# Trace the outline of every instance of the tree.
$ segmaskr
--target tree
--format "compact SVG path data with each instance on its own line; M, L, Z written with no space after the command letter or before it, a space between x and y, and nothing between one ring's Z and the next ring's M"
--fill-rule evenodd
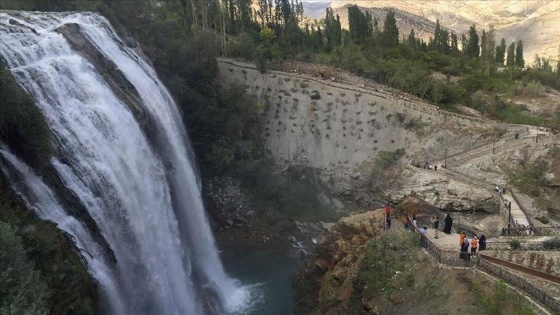
M326 45L327 51L331 51L335 47L341 44L342 38L342 31L341 27L340 18L338 15L335 17L332 8L328 7L326 10L325 25L326 41Z
M489 76L492 71L495 59L494 53L496 44L495 43L495 31L492 25L489 31L485 33L483 41L484 50L481 56L483 60L484 68L484 73Z
M523 44L522 40L519 40L517 43L515 57L515 66L522 68L525 66L525 63L523 55Z
M516 48L515 46L515 42L512 42L508 47L507 52L506 65L509 67L514 67L515 65L515 52Z
M49 294L47 290L47 286L40 274L35 268L32 261L28 258L24 248L22 239L9 224L0 221L0 297L0 314L47 314L46 303Z
M415 48L416 46L416 40L415 33L414 29L411 29L411 31L407 38L407 44L411 47Z
M457 35L453 32L451 34L451 51L454 55L455 54L458 52L459 52L458 43L458 39Z
M363 13L356 4L348 7L348 12L349 28L350 38L357 43L363 43L367 37L371 35L373 29L372 22L372 18L370 12Z
M391 9L387 14L384 23L382 35L383 43L386 48L394 48L398 46L399 40L399 32L397 26L394 12Z
M500 45L496 47L495 60L496 64L500 66L504 65L506 49L506 42L504 38L502 38Z
M469 30L469 33L468 38L466 41L466 50L465 52L468 57L473 58L478 58L480 54L479 40L478 33L477 33L475 25L472 25Z

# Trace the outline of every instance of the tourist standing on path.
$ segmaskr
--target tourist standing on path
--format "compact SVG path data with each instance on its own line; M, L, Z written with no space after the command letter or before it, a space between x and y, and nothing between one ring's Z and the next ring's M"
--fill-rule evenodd
M432 220L434 231L435 231L434 238L437 239L438 239L438 234L439 224L440 220L439 217L435 216L433 216L431 222Z
M417 226L417 215L415 214L413 214L412 219L413 226L416 228Z
M473 257L476 256L476 253L478 245L478 239L476 235L472 238L471 243L471 254Z
M485 235L481 235L481 236L478 243L479 243L479 251L486 250L486 239Z
M427 227L424 227L420 228L420 234L425 237L427 236Z
M466 237L466 235L464 231L463 230L460 234L460 243L459 241L460 246L463 246L464 241Z
M447 234L451 234L451 231L453 220L448 213L445 219L445 225L443 231L443 232Z
M461 258L466 261L470 260L470 257L468 253L469 243L469 241L467 237L465 235L465 237L462 244L461 245L461 251L460 258Z

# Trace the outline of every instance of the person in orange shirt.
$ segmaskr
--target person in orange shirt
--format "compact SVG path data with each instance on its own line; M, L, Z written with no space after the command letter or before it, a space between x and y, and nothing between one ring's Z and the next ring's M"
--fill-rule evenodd
M460 246L463 246L464 238L465 240L466 235L464 231L462 231L460 235Z
M473 257L476 256L476 253L478 245L478 239L476 235L472 238L471 243L471 254Z

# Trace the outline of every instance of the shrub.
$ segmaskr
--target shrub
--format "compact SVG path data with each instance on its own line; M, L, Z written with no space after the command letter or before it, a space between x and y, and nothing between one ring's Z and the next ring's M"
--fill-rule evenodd
M313 100L317 100L321 99L321 97L318 91L316 90L315 90L310 94L310 98Z
M514 239L510 242L510 246L512 250L516 250L520 248L521 247L521 243L516 239Z

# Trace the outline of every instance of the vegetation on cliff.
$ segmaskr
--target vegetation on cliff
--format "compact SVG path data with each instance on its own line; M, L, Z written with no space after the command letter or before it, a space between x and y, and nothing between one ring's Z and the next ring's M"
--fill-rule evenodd
M8 70L6 70L3 60L0 60L0 142L4 143L14 152L30 165L40 169L49 159L52 154L52 148L50 140L50 132L41 111L35 105L35 100L17 85L14 78Z
M463 269L444 268L438 264L421 248L419 234L403 230L399 223L395 223L392 230L382 232L384 217L383 209L369 212L341 219L318 245L318 256L313 265L295 282L299 292L296 314L451 314L469 313L490 314L534 314L529 303L516 292L511 290L502 282L489 277L481 272Z
M78 253L70 246L71 242L53 223L39 220L35 215L19 202L17 197L8 192L8 187L5 180L0 175L0 294L2 298L0 304L0 314L98 314L98 293L96 284L92 282L86 269L78 257Z

